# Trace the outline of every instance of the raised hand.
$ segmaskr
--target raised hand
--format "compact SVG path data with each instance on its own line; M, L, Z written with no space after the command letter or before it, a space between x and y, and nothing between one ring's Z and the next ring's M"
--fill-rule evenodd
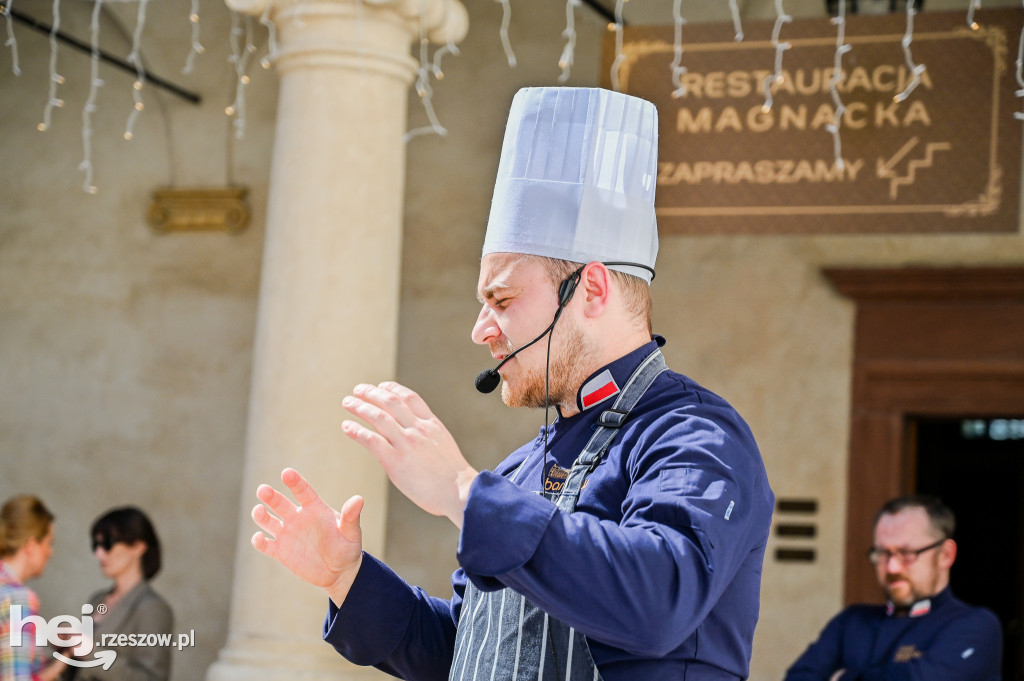
M461 526L469 488L477 473L464 458L450 433L415 392L394 382L386 382L376 386L361 384L342 403L344 408L373 427L369 428L353 421L343 421L343 432L375 455L394 485L412 501L429 513L446 516L457 526Z
M321 499L305 479L295 469L287 468L281 474L282 480L299 503L295 505L284 495L267 484L259 485L256 495L262 503L253 507L252 518L261 529L252 536L251 544L259 551L275 559L298 576L311 584L324 588L337 606L341 606L358 572L362 559L361 529L359 521L364 499L358 496L351 497L338 512Z

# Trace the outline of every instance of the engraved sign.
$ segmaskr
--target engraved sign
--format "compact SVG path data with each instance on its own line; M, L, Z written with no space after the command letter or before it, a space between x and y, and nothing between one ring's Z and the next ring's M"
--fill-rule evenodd
M835 23L827 18L784 22L773 40L774 21L745 23L743 41L735 41L733 24L686 24L682 29L681 67L686 69L673 83L674 27L625 27L617 75L620 90L651 100L659 109L659 172L656 205L660 228L667 233L871 233L1018 232L1022 121L1013 116L1024 109L1024 100L1017 97L1013 55L1023 19L1020 9L977 11L977 29L967 25L964 12L918 13L908 34L906 14L846 17L842 43ZM610 69L616 58L613 38L605 42L605 87L611 86ZM838 44L847 44L838 74L835 67Z

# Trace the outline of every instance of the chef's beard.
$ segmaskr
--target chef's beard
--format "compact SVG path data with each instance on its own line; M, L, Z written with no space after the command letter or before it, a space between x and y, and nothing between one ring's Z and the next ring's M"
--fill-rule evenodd
M551 332L558 333L559 339L552 342L549 393L547 403L545 399L545 366L543 360L536 362L533 367L526 369L519 363L521 374L504 381L502 387L502 399L508 406L537 408L560 405L575 407L577 392L582 383L592 372L598 353L596 345L585 338L581 328L571 318L563 320L563 325Z

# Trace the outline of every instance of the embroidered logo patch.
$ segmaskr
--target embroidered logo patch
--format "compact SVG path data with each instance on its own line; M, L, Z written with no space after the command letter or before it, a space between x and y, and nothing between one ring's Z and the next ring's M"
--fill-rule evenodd
M609 370L606 369L586 383L580 391L582 408L585 410L614 396L619 393L619 388L616 383Z
M912 644L908 645L904 645L898 648L892 661L897 663L908 662L923 657L923 652L919 650Z
M556 462L551 462L545 477L544 490L545 493L560 493L568 477L569 471L560 467Z

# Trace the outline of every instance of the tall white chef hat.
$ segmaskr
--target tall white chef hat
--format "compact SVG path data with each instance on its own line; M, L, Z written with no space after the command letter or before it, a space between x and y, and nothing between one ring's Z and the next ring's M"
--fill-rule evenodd
M592 261L637 263L649 269L615 265L610 267L651 281L658 248L658 238L654 204L657 167L657 110L651 102L624 94L596 88L523 88L514 96L506 129L482 255L498 252L526 253L583 263Z

